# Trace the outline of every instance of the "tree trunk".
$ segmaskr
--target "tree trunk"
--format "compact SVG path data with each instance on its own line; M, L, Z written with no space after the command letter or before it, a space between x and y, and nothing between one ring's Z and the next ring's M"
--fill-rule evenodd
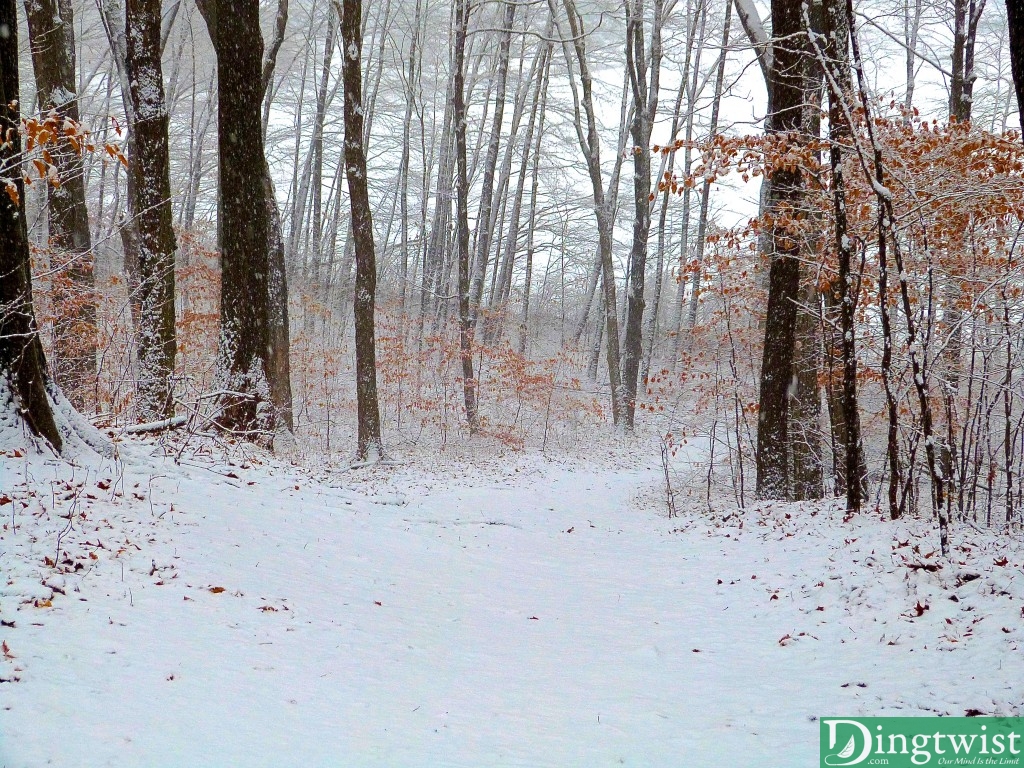
M264 59L261 76L261 81L263 93L263 106L262 129L265 142L269 121L269 117L273 91L271 87L276 66L277 55L283 43L287 27L289 0L279 0L274 29L274 34Z
M97 335L93 253L85 197L85 176L81 155L65 140L58 140L50 150L61 186L47 185L49 244L51 248L51 271L67 275L67 282L57 281L53 298L55 305L60 307L54 329L53 362L54 379L79 411L84 407L96 375ZM76 66L73 13L70 0L26 0L25 6L40 112L53 112L79 123L80 115L75 73Z
M330 67L333 56L335 27L334 14L329 12L327 38L324 49L321 79L317 94L316 114L310 151L312 158L310 178L310 223L307 234L308 248L312 252L311 259L314 266L314 272L318 272L322 261L323 203L322 197L323 185L324 128L329 97L328 91Z
M419 82L419 43L422 9L422 0L416 0L414 21L406 74L406 107L403 122L402 151L399 169L399 183L401 231L400 235L399 292L400 311L403 316L407 311L409 260L409 211L408 206L411 146L411 128Z
M683 158L683 179L688 178L692 170L692 143L696 117L695 103L697 95L701 56L705 39L708 11L707 2L698 2L687 36L688 45L680 85L680 96L685 92L687 103L687 115L685 121ZM677 284L674 323L675 337L673 347L671 370L675 372L680 361L684 343L684 325L686 318L684 311L687 281L686 274L690 261L691 198L692 194L690 185L685 185L682 197L681 231L679 264L681 268L680 278ZM687 343L691 339L687 333ZM676 137L672 135L673 143Z
M973 103L973 88L977 77L975 71L975 47L978 23L985 6L986 0L953 0L954 28L953 44L951 53L952 75L950 82L949 117L959 122L970 122Z
M1024 115L1024 2L1020 0L1006 0L1011 68L1016 94L1019 115Z
M356 460L361 462L377 460L384 456L377 390L375 332L376 262L368 188L363 126L364 117L362 91L361 39L361 0L344 0L341 16L341 30L343 55L345 144L346 177L349 191L356 266L354 299L358 437Z
M846 0L846 14L850 35L853 68L856 73L860 106L864 113L864 125L871 144L872 166L870 172L870 181L876 196L878 249L881 276L886 269L887 250L891 245L900 288L900 298L907 330L907 349L914 390L916 391L921 421L921 438L924 443L931 484L933 511L938 519L941 553L944 557L949 555L948 519L945 507L945 480L939 465L934 436L934 425L928 375L923 357L901 250L900 239L896 237L897 225L891 193L887 190L882 148L876 137L858 38L854 30L854 13L852 0ZM880 303L885 301L883 280L879 278ZM890 334L886 333L886 352Z
M819 259L825 240L815 234L818 228L811 226L807 235L801 239L802 255L799 304L796 317L793 383L790 393L790 499L800 501L824 498L821 416L821 388L818 380L821 362L820 305L816 271L806 266ZM804 59L805 75L801 130L806 140L819 140L821 131L822 81L824 72L818 60L809 51ZM822 34L823 24L820 2L805 6L804 22L808 30L808 50L812 37L816 41ZM808 216L816 217L812 211Z
M904 108L907 120L909 120L912 108L916 82L917 53L923 6L923 0L904 0L903 12L905 57L905 77L906 83L904 101Z
M472 328L473 322L470 312L470 282L468 206L469 186L466 131L465 76L465 48L468 29L470 7L469 0L456 0L455 26L453 104L453 118L455 127L457 194L457 221L458 301L461 357L463 376L464 399L468 426L471 434L477 432L478 426L476 385L473 368Z
M801 171L795 167L774 169L766 179L766 211L771 220L767 241L770 264L767 309L760 381L757 447L757 495L764 499L783 499L789 496L790 479L788 463L790 434L789 393L795 352L797 303L799 299L801 236L795 225L800 213L804 183ZM785 44L774 44L768 85L770 108L765 129L770 133L800 135L802 131L807 39L801 16L801 6L788 0L772 0L772 29L775 42L785 40Z
M552 55L549 48L544 70L541 75L541 101L539 109L538 124L532 153L531 185L527 237L526 258L519 342L519 354L526 356L529 340L529 321L534 255L534 242L538 204L540 154L543 138L547 106L549 81ZM591 289L589 302L593 296L593 289Z
M473 264L470 292L470 310L474 326L481 307L492 234L494 180L500 144L505 102L511 35L517 3L505 0L505 11L498 52L498 66L494 114L484 167L480 205L477 220L477 246Z
M294 421L290 371L290 337L287 269L283 228L274 185L269 166L265 161L263 179L264 196L268 220L268 301L269 343L267 363L271 401L274 407L277 426L294 432ZM270 87L276 65L276 58L282 44L287 25L288 11L288 0L279 0L274 37L263 61L261 81L264 103L268 103ZM262 131L265 140L267 126L265 110Z
M268 302L269 344L267 362L267 370L271 400L274 407L277 426L294 432L294 420L290 370L290 339L288 286L286 257L282 224L273 182L268 165L264 166L263 185L268 223Z
M954 35L952 51L952 77L950 83L949 120L968 124L972 120L973 89L976 78L974 67L977 28L986 0L954 0ZM961 270L956 269L946 280L941 290L943 325L948 329L949 335L940 366L940 381L942 378L947 436L957 414L962 367L963 335L963 312L959 306ZM951 499L955 481L955 458L953 440L944 440L939 449L943 475L949 484L948 494Z
M697 234L694 250L694 266L687 325L692 331L696 326L702 275L704 249L706 241L711 187L711 182L705 179L702 185ZM709 137L713 140L717 132L724 84L726 57L728 52L732 4L727 2L722 39L722 48L717 65L711 120L709 128Z
M443 119L441 137L442 144L439 157L434 208L431 225L429 242L425 248L421 282L420 317L419 321L421 338L424 321L427 315L436 312L439 303L438 298L441 282L442 265L444 258L444 250L451 214L453 164L455 163L453 138L454 132L454 92L450 87Z
M276 426L270 397L268 360L270 349L269 294L269 223L264 182L266 163L263 146L261 115L263 42L259 22L258 0L203 0L200 4L217 57L219 172L219 245L221 257L221 327L219 361L222 392L216 422L223 428L253 437L265 436Z
M507 302L511 293L512 273L519 242L521 210L527 177L529 176L530 162L534 160L534 137L539 117L541 133L543 129L543 115L541 111L541 104L546 98L547 75L552 46L549 42L541 52L539 64L540 73L537 79L530 116L523 142L523 149L516 190L513 199L513 205L500 273L496 286L492 293L491 307L494 312L500 314L501 307ZM496 323L490 341L498 337L501 323ZM536 212L533 206L535 198L531 189L531 216ZM532 239L528 230L529 243L528 250L532 245ZM531 229L534 225L532 218L528 225Z
M663 0L653 0L650 50L646 50L644 30L644 5L642 0L636 0L627 4L626 65L629 73L635 107L632 126L634 173L634 207L633 238L630 263L623 364L623 409L625 416L624 426L631 431L634 427L640 365L643 353L642 332L645 301L644 295L648 245L651 220L651 135L658 104L661 55L661 29L664 13Z
M821 499L824 494L822 443L820 426L821 416L821 392L818 381L821 357L819 318L814 309L819 301L815 275L801 274L800 297L795 326L795 345L793 379L795 383L790 399L790 451L792 476L790 498L796 501Z
M62 439L56 425L47 392L48 378L44 353L38 334L33 311L29 249L26 224L24 183L21 175L22 149L20 121L18 65L17 12L16 0L0 0L0 130L9 139L0 145L0 168L13 170L10 178L0 178L5 188L0 190L0 410L22 420L33 434L45 440L59 453L62 448Z
M615 276L613 262L613 222L614 202L605 193L601 172L599 134L592 93L592 81L586 51L586 37L581 17L576 9L574 0L563 0L570 28L568 39L558 32L569 69L574 108L574 125L582 152L587 164L593 192L595 213L597 217L607 341L606 345L613 419L616 426L625 425L626 418L621 377ZM579 91L572 69L573 60L579 68ZM588 127L584 133L582 120L585 113ZM554 17L553 0L549 0L549 6Z
M168 112L165 104L160 47L160 0L126 0L126 67L129 74L130 98L134 117L131 155L128 171L133 181L129 184L137 273L138 324L136 328L138 371L137 400L138 418L144 422L170 418L174 415L173 379L177 347L175 328L175 257L177 246L173 230L169 170Z
M857 387L857 364L855 316L860 277L855 279L852 266L853 250L848 230L846 187L842 149L852 143L851 107L854 97L849 55L850 33L842 0L824 0L822 11L824 26L824 50L819 52L825 73L829 96L829 129L835 247L838 258L837 280L825 290L825 309L828 316L838 314L838 344L835 331L830 331L828 349L833 359L838 348L842 370L841 383L838 394L833 382L831 358L829 363L828 389L836 456L837 486L846 496L847 513L857 513L867 498L867 473L861 436ZM912 78L907 89L912 90Z

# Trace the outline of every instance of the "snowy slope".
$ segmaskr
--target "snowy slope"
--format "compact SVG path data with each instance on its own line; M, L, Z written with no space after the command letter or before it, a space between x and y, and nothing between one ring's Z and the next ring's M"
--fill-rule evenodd
M845 522L829 507L770 505L715 524L694 511L667 520L659 502L659 466L574 465L537 456L516 455L473 465L440 463L317 475L260 458L243 465L177 466L169 461L143 473L104 459L74 470L28 458L0 457L0 520L0 639L7 644L0 682L0 767L205 766L792 766L817 764L818 716L833 714L1024 714L1023 552L990 535L958 528L955 562L933 569L932 530L925 522L891 524L871 517ZM74 515L55 568L56 537Z

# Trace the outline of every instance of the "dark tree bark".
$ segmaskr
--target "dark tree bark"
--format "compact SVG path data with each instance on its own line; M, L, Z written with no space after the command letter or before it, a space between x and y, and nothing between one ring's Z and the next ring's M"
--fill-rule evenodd
M144 422L172 417L174 409L172 386L176 351L175 320L175 261L176 243L173 231L169 171L168 115L165 102L161 63L160 0L126 0L126 67L129 74L130 99L134 116L132 128L132 148L128 170L132 180L129 186L138 282L135 299L139 305L137 329L138 363L137 405L139 418Z
M285 245L281 218L269 165L265 164L263 185L268 219L268 272L269 346L267 364L271 399L274 405L278 424L290 432L294 430L293 407L290 374L290 339L287 270L285 259ZM276 65L276 58L282 44L286 29L288 16L288 0L279 0L274 35L262 65L261 86L266 107L270 85ZM262 125L265 142L266 124L265 118ZM265 107L264 118L268 115Z
M942 323L948 330L949 335L940 359L939 372L945 409L939 413L939 419L945 418L945 430L941 425L937 431L946 433L939 452L943 475L949 484L947 499L952 500L953 490L958 480L955 472L958 466L955 454L955 443L951 438L952 425L956 421L962 370L963 332L963 313L960 307L959 274L955 273L949 276L941 287ZM972 120L973 89L977 76L975 72L975 53L978 25L987 0L953 0L953 43L951 53L951 70L949 108L949 120L967 124Z
M434 209L431 222L429 239L424 248L420 292L419 338L423 337L423 325L428 314L436 314L439 308L438 296L444 258L443 253L451 216L453 167L455 163L454 140L454 95L453 86L449 85L442 125L434 201Z
M844 149L853 143L851 119L855 99L849 57L850 34L843 0L823 0L822 15L824 35L814 49L824 68L829 98L829 129L831 184L834 224L834 247L836 251L838 272L836 280L824 290L824 312L829 321L826 344L828 358L826 387L832 432L834 466L837 490L846 496L847 512L856 513L867 499L867 473L861 436L857 387L857 363L855 317L859 276L853 274L853 244L849 235L846 198L846 181L843 157ZM887 404L891 410L894 406L886 380ZM837 381L833 373L837 364L841 371ZM887 313L882 322L888 322Z
M278 426L294 431L294 423L290 373L290 340L288 292L283 231L275 190L268 166L266 165L263 180L268 223L268 254L269 280L268 284L269 334L269 344L267 366L271 399L274 405Z
M951 55L952 73L950 84L949 115L959 122L969 122L972 116L973 96L973 89L977 76L975 72L975 49L978 25L987 0L953 0L954 24L954 35Z
M96 309L94 292L93 255L85 197L83 161L79 154L66 139L57 142L50 152L61 184L47 186L49 243L51 248L51 269L67 276L67 287L59 284L54 293L54 305L59 307L54 329L53 376L76 408L83 409L96 374ZM33 66L40 110L79 122L80 117L75 72L75 47L73 14L70 0L26 0L25 4Z
M613 420L616 426L624 426L626 418L622 385L615 275L613 261L613 233L617 171L613 176L607 192L602 178L598 125L593 96L593 84L586 49L586 33L582 18L573 0L563 0L569 26L569 35L564 37L556 22L556 28L561 39L565 58L570 70L570 84L573 97L574 125L580 147L586 161L593 192L594 207L598 226L599 254L604 306L604 318L607 338L606 345ZM579 68L579 87L572 71L574 61ZM555 15L554 0L548 0L553 19ZM586 129L582 124L585 115Z
M368 194L362 92L361 52L362 48L361 0L344 0L340 15L343 58L345 144L346 175L350 200L356 267L354 306L358 436L356 461L379 460L383 455L383 448L377 391L375 333L376 264L370 203Z
M1015 87L1019 114L1024 116L1024 0L1006 0L1008 22L1011 63L1011 69Z
M791 475L789 498L795 501L821 499L824 495L824 476L821 427L821 391L818 378L821 365L821 347L820 320L816 310L819 295L816 276L807 269L801 269L799 305L796 317L793 386L790 393L789 416L790 469Z
M419 73L421 55L419 47L422 10L422 0L416 0L413 32L405 71L406 85L405 93L406 105L403 122L402 153L399 165L399 186L401 227L400 240L401 259L399 265L399 286L400 308L402 315L406 315L409 292L409 228L410 224L409 207L409 185L411 158L412 125L418 90L420 90Z
M789 490L789 393L794 363L796 319L800 280L800 235L793 224L801 214L804 181L799 167L776 168L767 179L766 212L769 218L767 243L770 262L768 294L760 385L757 448L757 493L760 498L787 498ZM802 132L807 42L800 5L790 0L772 0L773 45L768 84L770 109L766 129L769 133L798 135Z
M474 328L482 305L484 285L493 234L492 225L494 221L494 182L497 166L505 106L510 44L517 3L506 0L501 37L499 41L497 78L492 126L484 166L480 207L476 224L477 230L476 252L473 262L470 291L470 308Z
M0 0L0 131L8 141L0 144L0 248L0 412L14 412L23 420L32 433L46 440L58 453L62 448L62 442L47 395L47 374L45 356L37 331L33 309L28 239L26 226L24 184L21 176L22 144L20 134L17 21L16 0Z
M823 63L829 97L829 124L831 184L834 224L834 246L837 254L838 272L836 281L825 290L825 312L833 317L838 313L838 334L831 330L828 351L833 358L838 348L842 372L839 387L832 380L830 360L828 390L829 406L831 411L837 482L840 492L845 493L847 512L856 513L867 499L867 475L861 436L857 387L857 363L855 317L858 283L853 272L853 247L848 228L846 185L843 157L844 148L853 142L852 106L855 102L849 54L850 32L843 0L823 0L822 13L824 32L824 44L815 48ZM887 396L888 407L894 407L891 396Z
M500 336L506 313L501 311L508 301L511 294L513 269L519 248L522 209L530 163L534 161L533 138L537 128L539 108L546 93L542 95L547 83L547 75L554 43L549 42L541 50L531 66L530 72L522 86L523 90L521 105L525 108L527 84L535 81L532 102L526 131L522 144L522 154L515 192L512 196L512 210L509 216L509 226L505 240L500 272L491 294L490 305L492 312L488 342L492 342ZM529 231L535 224L530 220L527 224L527 238L531 246ZM548 37L553 33L553 25L548 24ZM543 115L540 119L540 130L543 131ZM511 161L511 153L506 153L506 161ZM514 117L513 128L518 124ZM531 191L531 203L535 201ZM510 143L508 149L512 149L514 144ZM536 209L531 208L531 216Z
M920 337L907 279L900 238L896 236L897 222L891 193L886 186L885 166L882 148L876 136L858 36L854 30L855 17L852 0L846 0L846 15L850 38L853 69L857 78L859 105L864 114L864 126L871 148L871 168L864 163L865 174L869 176L876 197L879 270L879 300L884 309L886 298L883 276L887 268L887 252L891 248L895 269L898 277L900 301L907 334L907 352L914 389L917 395L920 417L921 438L924 443L931 484L933 510L938 520L941 553L944 557L949 555L949 520L945 506L946 482L940 467L935 435L928 371L921 353ZM890 334L885 329L886 343L885 352L889 352ZM904 496L913 489L909 484L904 490Z
M469 185L467 155L465 87L465 49L470 8L468 0L456 0L455 21L453 102L453 119L455 124L457 208L457 229L458 299L461 359L463 372L464 398L468 424L471 434L478 430L477 397L472 356L472 342L473 320L470 313L470 281L468 207Z
M644 5L642 0L627 3L626 64L634 101L634 114L631 128L634 168L634 207L633 238L630 263L622 370L624 425L626 429L633 430L641 360L643 353L642 330L645 302L644 291L651 217L652 184L651 177L651 136L658 103L661 55L661 29L664 13L663 0L654 0L652 11L653 17L649 50L646 49L644 31Z
M857 363L855 319L858 286L853 273L853 249L848 227L843 149L852 143L851 105L855 103L849 56L850 33L842 0L823 0L824 44L820 51L824 64L829 97L829 129L835 247L838 258L837 281L827 289L825 300L826 310L838 315L839 339L832 338L829 348L830 354L839 348L842 374L838 393L830 377L828 387L836 454L837 486L846 496L847 512L856 513L867 499L867 474L861 437L857 383Z
M269 225L264 181L266 162L263 149L261 116L263 44L257 0L204 0L200 4L217 56L219 171L219 242L221 257L221 322L220 361L223 391L217 423L224 428L248 434L271 431L275 421L271 404L268 363L270 347L269 296Z
M694 249L695 266L691 282L692 286L688 311L688 327L692 329L696 328L703 266L703 260L706 241L711 187L711 181L706 179L702 184L697 236ZM724 86L726 57L729 50L729 38L733 3L726 3L725 18L723 23L722 46L717 66L711 120L709 128L709 136L713 139L718 129L720 109Z
M552 53L549 47L541 78L540 89L539 124L536 131L532 153L531 186L529 211L527 227L527 240L522 310L520 322L519 351L520 355L526 356L529 339L530 304L534 263L535 235L538 207L539 174L541 149L544 134ZM588 302L592 300L594 292L594 287L590 292ZM577 335L575 342L579 343Z
M802 250L800 288L795 328L795 347L793 359L793 383L789 396L790 499L797 501L824 498L821 416L821 390L819 379L821 364L821 336L817 271L807 266L819 258L824 246L824 239L811 234L817 227L805 227L810 233L801 239ZM821 132L822 81L824 73L820 61L810 52L811 38L821 36L823 26L821 2L815 2L805 5L804 24L808 31L808 55L804 58L805 78L801 132L809 140L819 139ZM815 213L808 211L807 216L816 217Z

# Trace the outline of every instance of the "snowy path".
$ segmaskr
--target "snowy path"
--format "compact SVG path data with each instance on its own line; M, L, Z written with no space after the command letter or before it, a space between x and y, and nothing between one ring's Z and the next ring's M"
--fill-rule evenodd
M936 574L892 565L893 530L877 522L797 524L779 512L749 513L744 530L714 531L665 519L651 490L659 487L659 470L585 471L522 457L501 473L479 478L480 488L449 488L414 476L392 478L405 500L389 492L375 500L280 470L237 470L238 480L205 473L159 478L134 509L141 546L116 556L106 543L83 576L68 577L67 596L55 595L52 608L6 606L0 617L17 620L15 629L2 629L21 682L0 685L0 766L11 768L313 766L804 766L817 761L817 716L836 714L1020 713L1024 672L1020 650L1022 583L1019 562L958 587ZM986 597L990 583L1007 587L1000 598ZM930 607L917 619L914 602Z

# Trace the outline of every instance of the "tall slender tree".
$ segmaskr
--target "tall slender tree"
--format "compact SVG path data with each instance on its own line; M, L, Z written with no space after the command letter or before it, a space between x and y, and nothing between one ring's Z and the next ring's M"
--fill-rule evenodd
M804 181L802 172L797 166L783 166L773 170L765 181L765 207L769 222L766 242L770 267L759 398L757 449L757 493L760 498L786 498L789 493L789 398L795 353L797 309L799 300L801 239L796 222L801 216ZM790 0L773 0L771 7L773 46L768 78L769 106L766 129L769 134L789 135L797 139L803 132L806 60L808 41L802 18L801 5Z
M270 325L269 290L269 224L265 186L265 162L261 116L263 39L260 28L258 0L201 0L199 5L216 52L218 84L219 207L218 237L221 262L221 309L220 362L222 391L217 422L224 428L252 436L270 431L275 425L269 382Z
M67 281L54 292L54 303L58 306L53 336L53 369L55 379L76 407L83 408L96 374L96 308L93 271L94 261L85 196L84 168L80 153L65 139L57 142L50 151L60 184L47 186L48 209L47 218L52 270L67 275ZM80 122L76 75L76 57L73 10L70 0L26 0L25 5L39 107L42 112L54 112L60 117Z
M160 0L126 0L126 65L130 90L132 147L128 167L132 182L128 185L136 250L138 322L137 332L138 366L137 407L141 420L168 419L174 412L172 385L176 351L175 318L175 262L176 242L173 229L169 173L168 113L165 102L161 60Z
M495 90L495 101L491 129L483 171L482 188L476 231L476 253L473 261L470 292L470 309L475 326L481 306L493 232L492 226L495 219L494 200L494 186L504 115L509 63L509 51L517 2L504 0L504 15L497 56L497 70Z
M838 261L836 280L825 290L825 307L831 320L838 314L838 334L833 331L828 345L830 354L839 347L842 370L839 392L830 380L828 386L830 407L833 411L833 434L836 444L836 472L839 490L846 494L847 512L856 513L867 498L867 479L861 436L857 383L857 362L855 317L858 287L853 270L853 242L849 234L844 151L853 142L852 107L855 102L849 55L850 32L843 0L822 0L823 39L814 42L815 51L824 71L829 101L829 132L831 183L834 225L834 246ZM894 406L889 397L889 407Z
M694 268L691 282L692 288L689 300L688 315L688 325L691 329L696 327L702 275L704 250L706 242L710 201L711 181L707 178L702 182L697 234L694 250ZM721 50L716 67L715 83L709 132L712 140L718 129L722 97L724 88L726 59L729 48L729 37L732 18L731 13L734 4L727 3L723 25Z
M361 53L362 49L362 19L361 0L343 0L340 10L343 60L345 145L345 172L349 191L356 266L354 300L358 438L356 461L378 460L383 456L383 450L376 378L375 305L377 273L371 212L368 191L364 122Z
M470 238L468 218L469 184L466 127L466 112L465 53L470 11L470 0L456 0L454 40L453 119L455 126L457 249L458 274L457 285L461 359L463 375L464 400L468 424L471 434L478 430L477 397L472 355L473 319L471 314L470 259Z
M598 226L599 258L604 297L604 317L607 338L606 344L613 419L617 426L626 424L625 401L622 389L622 381L615 276L613 261L614 189L617 178L614 174L610 190L606 191L602 176L598 123L593 96L593 84L586 46L587 33L582 18L573 0L562 0L570 29L568 36L563 34L556 19L556 29L561 40L565 59L570 69L570 86L573 99L574 126L580 147L585 159L592 188L595 214ZM557 18L554 0L548 0L553 19ZM579 85L575 71L578 67Z
M1015 87L1018 110L1022 125L1024 125L1024 0L1006 0L1011 60L1011 71Z
M645 13L643 0L632 0L626 5L627 13L625 58L634 104L631 130L634 171L634 211L633 234L627 294L627 307L622 369L624 426L628 429L634 428L635 413L641 361L643 352L642 325L645 303L645 279L651 218L652 187L651 172L651 136L658 105L662 51L661 32L665 13L664 0L653 0L649 49L645 37Z
M280 212L277 201L275 188L269 165L265 161L263 184L268 221L268 278L269 346L267 364L270 393L280 427L293 431L294 425L290 362L290 339L287 272L285 257L285 244ZM273 37L262 64L261 87L265 106L264 117L268 115L267 106L277 58L286 30L288 18L288 0L279 0ZM264 142L266 131L266 119L263 125Z
M21 171L22 155L22 139L20 134L17 0L0 0L0 134L5 139L0 144L0 245L0 413L12 414L21 419L33 434L45 440L58 452L62 449L62 439L56 425L47 391L48 377L44 352L37 330L33 308L28 238L26 225L24 184Z
M973 91L977 76L975 69L975 54L978 26L987 0L953 0L954 24L954 35L951 55L952 73L950 84L949 115L961 123L971 121L973 102Z

